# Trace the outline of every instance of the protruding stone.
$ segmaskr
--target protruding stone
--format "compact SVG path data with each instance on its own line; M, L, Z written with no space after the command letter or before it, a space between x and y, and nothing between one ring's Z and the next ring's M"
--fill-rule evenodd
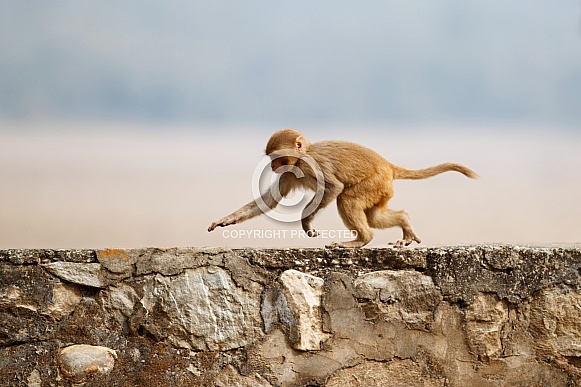
M107 347L86 345L82 344L80 345L73 345L60 350L58 358L59 367L64 376L76 382L83 382L93 376L107 374L113 369L117 355L116 351Z
M306 351L309 350L320 350L321 346L321 342L325 341L329 336L322 331L321 299L323 292L324 280L320 278L294 270L287 270L281 274L280 279L287 305L294 317L297 325L296 331L298 336L296 341L292 340L294 349Z
M101 266L99 263L83 263L61 262L53 262L42 265L42 266L54 275L69 282L91 287L99 288L103 288L107 286L108 282L103 274Z

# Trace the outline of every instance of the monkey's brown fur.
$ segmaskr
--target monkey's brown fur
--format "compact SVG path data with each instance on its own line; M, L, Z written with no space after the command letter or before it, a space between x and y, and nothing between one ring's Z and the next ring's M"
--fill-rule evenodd
M313 212L302 217L302 226L309 236L319 235L310 227L316 212L336 199L339 213L343 221L348 228L357 232L357 239L350 241L333 243L326 247L361 247L369 243L373 237L372 228L382 229L397 226L403 230L403 238L396 243L397 248L414 242L421 242L411 226L408 215L405 211L388 209L387 204L394 194L392 179L424 179L448 171L457 171L470 178L477 178L476 174L468 168L459 164L447 163L419 170L411 170L391 164L373 150L354 143L339 141L324 141L310 144L300 132L293 129L284 129L273 134L267 144L266 154L270 156L273 171L280 173L279 188L281 195L285 196L297 187L316 191L317 187L316 173L305 160L309 156L319 165L324 178L324 191L321 202ZM208 231L252 218L262 213L254 200L233 213L211 224ZM269 191L261 197L270 209L274 208L282 198L275 198ZM297 167L303 171L304 177L299 179L292 173L283 173L287 165Z

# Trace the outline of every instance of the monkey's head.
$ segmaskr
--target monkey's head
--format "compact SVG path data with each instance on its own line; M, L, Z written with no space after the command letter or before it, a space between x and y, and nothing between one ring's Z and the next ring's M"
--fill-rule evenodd
M309 144L305 137L299 131L292 129L284 129L274 133L268 141L265 152L271 159L271 167L274 173L282 173L288 171L288 168L280 168L284 166L295 166L300 159L308 150Z

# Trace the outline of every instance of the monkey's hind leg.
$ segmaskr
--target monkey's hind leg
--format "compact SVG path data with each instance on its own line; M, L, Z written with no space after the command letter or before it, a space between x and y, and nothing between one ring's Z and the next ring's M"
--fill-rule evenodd
M403 234L403 238L395 243L389 243L399 247L408 246L414 241L421 244L421 241L414 231L409 220L409 215L403 210L392 210L385 207L381 208L376 206L366 211L366 212L369 225L374 228L388 228L397 226L401 227Z
M337 205L339 213L345 225L351 230L357 232L357 236L355 240L343 242L335 242L325 247L329 248L333 248L337 247L342 248L356 248L364 246L370 242L373 238L373 232L368 224L366 215L363 209L357 207L355 200L349 200L339 197L337 201Z

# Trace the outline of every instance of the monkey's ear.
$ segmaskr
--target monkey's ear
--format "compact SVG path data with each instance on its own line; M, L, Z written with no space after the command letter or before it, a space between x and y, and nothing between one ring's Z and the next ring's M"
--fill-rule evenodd
M305 153L306 151L306 145L307 143L304 137L302 136L298 136L295 140L295 150L301 153Z

